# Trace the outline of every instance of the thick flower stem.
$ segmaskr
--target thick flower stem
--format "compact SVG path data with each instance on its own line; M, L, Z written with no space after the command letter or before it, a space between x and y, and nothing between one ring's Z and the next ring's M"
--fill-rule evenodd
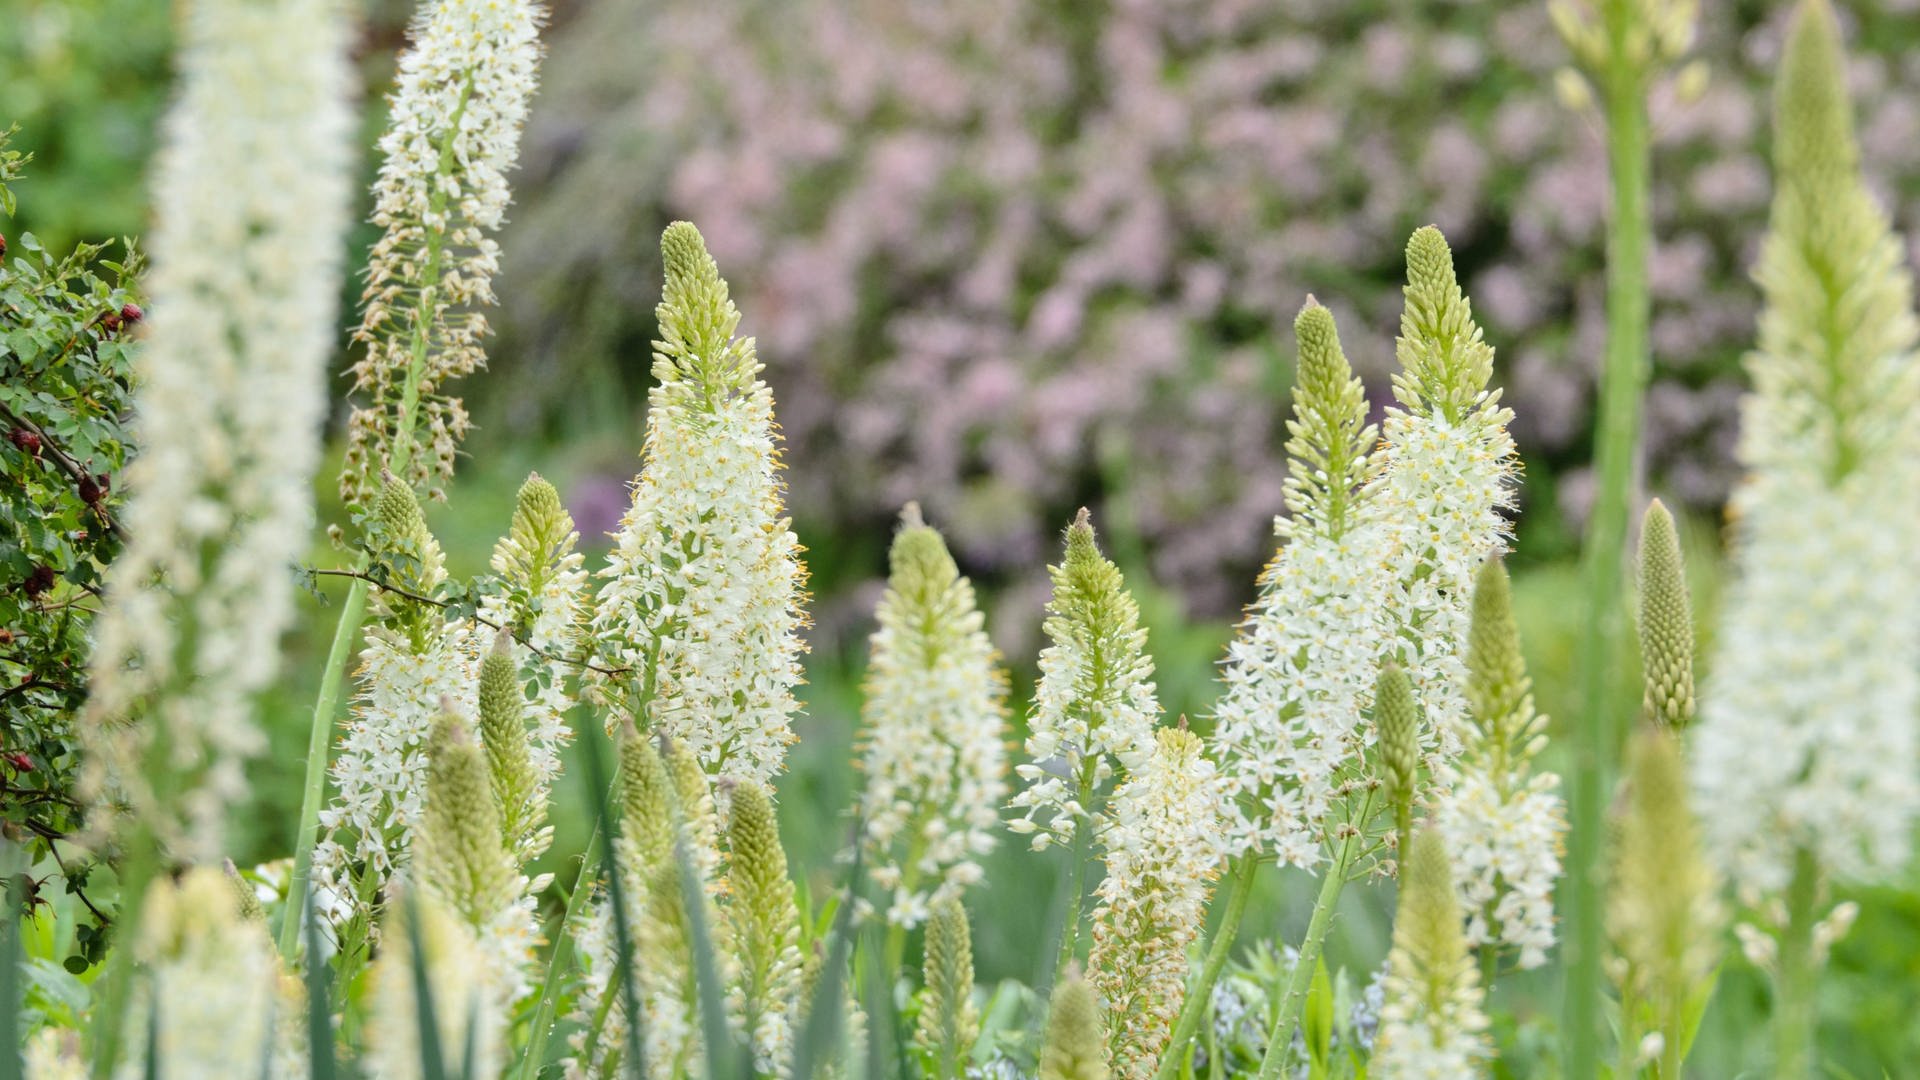
M1178 1075L1188 1046L1211 999L1213 989L1225 965L1249 900L1259 864L1256 856L1244 855L1234 860L1225 909L1201 968L1199 977L1190 988L1156 1074L1156 1080L1171 1080Z
M1292 1042L1292 1037L1312 981L1334 910L1364 836L1364 831L1356 828L1341 844L1337 858L1325 876L1274 1022L1268 1034L1267 1045L1258 1076L1262 1080L1275 1080L1279 1075Z
M1803 1080L1812 1075L1814 1063L1814 1041L1817 1023L1816 999L1817 971L1813 930L1817 921L1818 868L1811 853L1803 847L1796 852L1794 873L1787 892L1788 920L1780 944L1773 1023L1776 1053L1773 1075L1781 1080Z
M353 579L342 608L311 717L294 865L286 894L287 901L279 930L279 950L289 964L296 959L300 940L300 898L308 893L313 852L318 836L318 816L325 789L329 746L345 668L364 619L367 587L363 579Z
M1569 918L1565 1004L1565 1075L1571 1080L1594 1080L1599 1060L1603 932L1598 874L1602 836L1601 817L1625 716L1631 712L1616 669L1624 638L1623 556L1648 360L1649 147L1644 62L1630 56L1626 43L1636 17L1629 4L1605 4L1605 20L1613 57L1605 76L1606 121L1612 204L1607 257L1607 343L1596 452L1598 483L1585 543L1585 621L1581 641L1581 722L1574 726L1568 870Z

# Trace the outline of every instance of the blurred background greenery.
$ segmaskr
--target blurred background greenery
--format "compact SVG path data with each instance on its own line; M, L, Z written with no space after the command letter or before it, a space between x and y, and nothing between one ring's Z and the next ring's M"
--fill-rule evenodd
M943 6L923 0L558 0L509 230L491 370L465 386L480 424L447 504L428 509L457 574L479 572L525 474L536 467L568 496L592 555L622 508L641 439L659 227L678 216L701 224L761 345L788 434L796 527L808 549L816 599L801 736L780 785L787 839L811 889L826 889L858 778L851 767L865 641L895 507L918 497L982 588L992 631L1012 668L1017 739L1056 531L1085 503L1141 599L1168 713L1207 723L1216 661L1273 540L1291 349L1283 328L1309 290L1332 306L1377 406L1386 395L1403 236L1428 219L1447 230L1494 344L1528 470L1514 563L1523 634L1544 711L1572 716L1579 589L1572 557L1584 513L1591 384L1599 353L1604 170L1592 125L1553 100L1552 74L1565 60L1537 2L995 0ZM1703 635L1710 633L1741 351L1751 339L1756 296L1745 275L1765 212L1765 94L1786 5L1740 1L1707 6L1699 51L1712 75L1702 94L1657 93L1654 379L1645 452L1646 488L1683 507ZM20 123L17 148L35 153L9 232L34 231L56 252L81 239L139 234L156 214L143 183L169 81L171 6L151 0L5 0L0 27L0 123ZM1836 1077L1920 1076L1920 879L1870 892L1822 990L1824 1056ZM1920 230L1920 3L1876 0L1847 5L1867 168L1909 237ZM299 798L306 716L335 612L309 603L285 680L266 704L276 752L256 771L256 807L239 821L242 863L286 854ZM971 898L982 981L1031 978L1058 891L1054 860L1006 843ZM1729 962L1695 1057L1698 1076L1736 1076L1760 1062L1766 981L1737 956ZM1539 974L1501 982L1502 1036L1508 1075L1552 1076L1555 978ZM1328 950L1362 982L1385 953L1389 889L1351 890ZM371 147L408 5L370 0L360 53ZM1275 872L1264 885L1248 935L1298 939L1311 900L1301 881ZM560 792L554 870L586 839L581 792ZM342 521L329 473L318 480L324 523ZM314 563L339 557L316 537Z

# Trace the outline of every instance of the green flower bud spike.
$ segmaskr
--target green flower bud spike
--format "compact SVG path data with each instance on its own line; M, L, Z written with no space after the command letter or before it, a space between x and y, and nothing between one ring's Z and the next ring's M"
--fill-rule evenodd
M264 910L252 885L244 879L231 859L224 859L222 867L225 878L233 890L236 900L238 915L243 921L265 925L266 919Z
M540 841L545 813L536 796L537 783L530 757L525 718L525 696L521 686L510 633L502 629L495 637L494 645L480 665L478 700L481 735L489 767L492 791L500 813L503 832L510 850L531 854Z
M492 792L486 755L448 701L434 724L429 739L426 802L417 841L424 882L446 905L475 929L482 927L514 899L518 888L517 865L504 844L499 811Z
M747 389L762 366L756 359L753 340L733 337L741 317L699 231L689 222L675 222L666 229L661 239L665 276L662 299L656 310L659 328L654 374L659 383L690 399L681 403L711 411L714 401Z
M1438 228L1424 226L1411 235L1406 252L1408 281L1397 353L1402 370L1393 376L1395 398L1411 412L1438 413L1450 423L1460 423L1479 406L1497 401L1499 390L1488 391L1494 351L1473 318L1470 303L1458 284L1450 248Z
M1693 633L1691 605L1684 564L1673 517L1657 498L1650 504L1643 519L1639 559L1640 597L1640 638L1645 688L1643 711L1647 717L1670 732L1685 729L1694 716Z
M495 563L505 577L511 580L530 597L538 597L558 563L571 553L574 542L573 521L566 511L556 488L536 472L529 475L518 491L515 510L509 532L495 547ZM525 618L529 612L516 612L516 618Z
M634 850L637 870L644 874L647 869L670 857L673 837L672 821L676 797L668 768L652 740L642 736L629 720L620 731L620 777L622 801L621 836Z
M1046 1038L1037 1073L1039 1080L1108 1080L1110 1073L1107 1057L1107 1046L1096 993L1076 967L1072 967L1062 978L1052 994L1047 1025Z
M979 1032L978 1016L972 1001L974 976L969 927L965 910L957 898L948 898L934 905L925 932L924 980L914 1041L924 1076L931 1080L962 1080L966 1074L966 1064Z
M430 596L446 576L443 552L428 527L414 489L388 471L382 471L382 486L375 500L374 515L380 531L375 555L394 586L417 595ZM389 625L406 633L418 653L441 622L440 612L431 605L408 600L384 591L376 591L376 615Z
M1377 436L1377 427L1367 423L1369 408L1360 379L1354 376L1342 349L1332 313L1310 296L1294 322L1298 353L1293 416L1287 421L1289 466L1284 493L1289 516L1285 523L1290 535L1315 532L1330 536L1340 536L1350 523L1358 490L1365 478L1371 448Z
M1413 804L1416 800L1419 761L1418 728L1419 712L1410 678L1397 664L1388 663L1382 667L1376 682L1374 709L1374 723L1387 796L1394 812L1397 847L1404 858L1411 829Z
M1463 918L1451 877L1449 858L1439 832L1429 829L1414 836L1404 867L1385 986L1386 993L1371 1071L1380 1076L1422 1075L1420 1067L1441 1060L1458 1063L1446 1075L1479 1075L1489 1051L1479 977L1463 931Z
M1475 582L1466 662L1468 670L1467 697L1479 744L1477 750L1484 755L1489 773L1503 797L1526 780L1529 763L1544 741L1545 717L1535 710L1512 602L1511 584L1503 563L1495 558L1482 565Z
M721 781L731 783L729 833L731 859L729 872L730 916L741 966L742 1013L748 1032L754 1036L757 1051L770 1057L776 1048L760 1035L767 1018L783 1017L792 1005L801 977L799 914L772 801L765 787L750 780Z

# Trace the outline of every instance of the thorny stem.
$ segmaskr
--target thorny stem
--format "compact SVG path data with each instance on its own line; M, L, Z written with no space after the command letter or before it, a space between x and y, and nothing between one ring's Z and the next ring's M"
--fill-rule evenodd
M1180 1062L1187 1056L1188 1046L1211 999L1213 989L1227 960L1249 901L1259 864L1255 855L1241 855L1233 861L1225 910L1203 963L1199 977L1189 990L1156 1075L1156 1080L1171 1080L1180 1074Z

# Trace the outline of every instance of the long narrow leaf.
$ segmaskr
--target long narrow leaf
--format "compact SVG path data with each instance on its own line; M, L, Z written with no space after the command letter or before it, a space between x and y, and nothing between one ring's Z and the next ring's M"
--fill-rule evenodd
M700 879L687 848L683 835L675 838L674 851L693 962L699 1011L706 1051L707 1074L711 1080L731 1080L742 1075L735 1063L737 1052L727 1020L724 987L721 980L718 953L707 916L706 899Z
M310 1069L310 1080L335 1080L337 1072L332 1024L330 966L320 959L321 935L317 904L310 890L301 906L305 923L307 1011ZM290 911L287 917L294 917L295 913Z
M811 1077L826 1058L828 1051L841 1037L846 977L852 950L852 918L863 877L863 846L856 841L862 832L856 828L853 860L847 885L831 925L825 964L806 1010L804 1022L794 1054L792 1076Z
M636 1080L646 1075L641 1012L636 984L632 930L628 923L628 910L617 855L619 821L607 812L611 789L599 737L589 732L582 740L588 774L592 814L599 825L600 855L607 872L608 894L615 940L615 970L627 1019L621 1075ZM576 895L585 886L576 886Z
M415 895L409 890L406 899L406 921L409 938L412 981L414 985L419 1044L423 1080L446 1080L444 1058L425 955L425 941L420 925L420 911Z
M592 891L600 863L600 845L603 826L600 817L596 814L593 832L581 857L581 866L563 912L551 934L555 944L550 956L542 983L541 994L530 1024L529 1044L516 1075L516 1080L536 1080L545 1063L546 1049L554 1028L561 988L570 979L575 966L572 937L572 930Z

